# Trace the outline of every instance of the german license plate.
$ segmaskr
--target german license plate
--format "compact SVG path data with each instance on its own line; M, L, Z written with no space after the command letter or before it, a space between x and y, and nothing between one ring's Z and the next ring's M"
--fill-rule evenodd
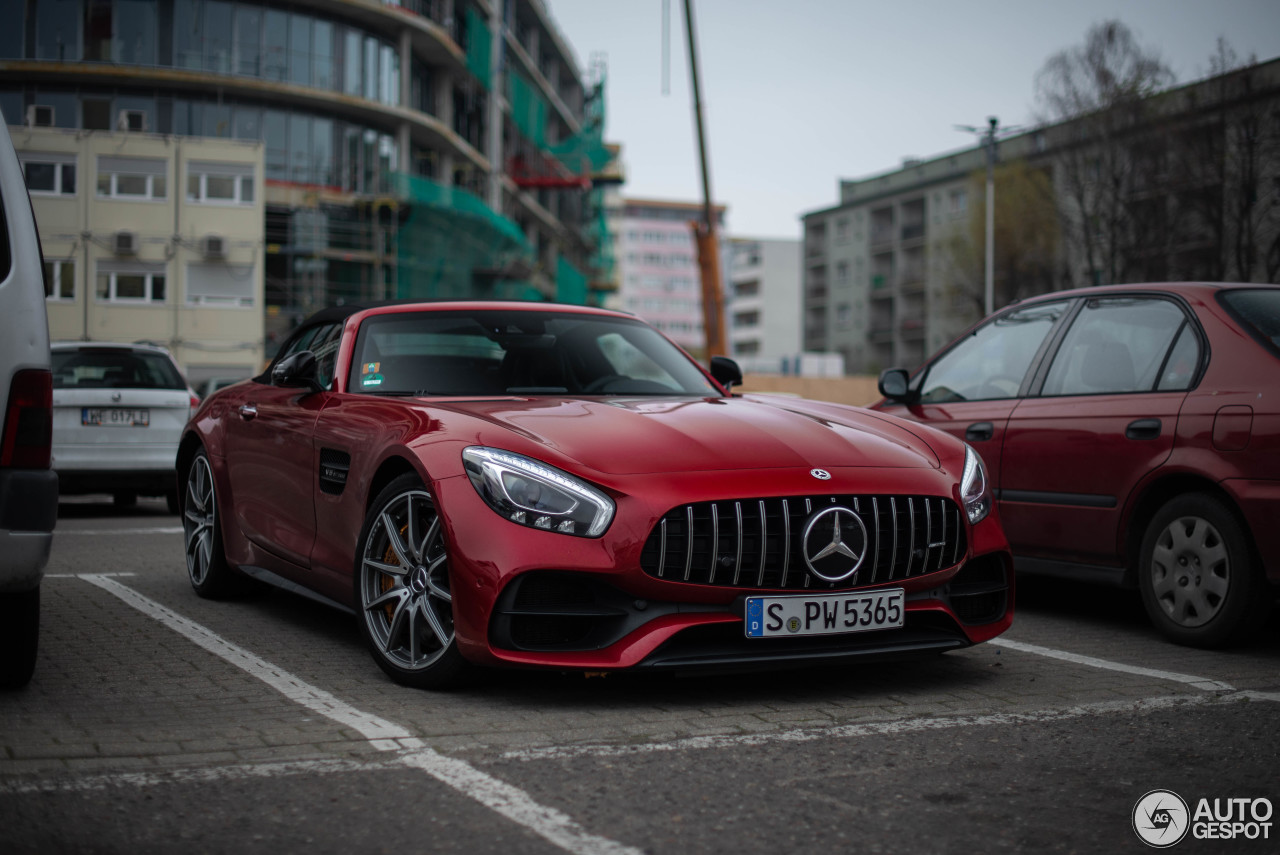
M838 634L902 627L904 623L904 589L884 589L857 593L762 597L747 597L746 605L745 635L751 638Z
M82 408L82 425L93 426L149 427L149 409L143 408L128 409L114 408Z

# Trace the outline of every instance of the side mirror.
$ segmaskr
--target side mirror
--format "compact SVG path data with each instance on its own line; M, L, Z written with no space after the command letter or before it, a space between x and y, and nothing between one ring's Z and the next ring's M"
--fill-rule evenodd
M273 385L281 387L292 387L305 388L312 392L318 392L324 390L318 380L318 372L315 354L307 349L290 355L278 363L272 371L271 377Z
M743 376L740 366L732 359L721 356L712 356L710 362L710 372L713 378L729 391L735 385L741 385L743 381Z
M885 399L901 403L911 403L912 396L909 387L909 376L906 370L897 368L883 370L879 376L878 383L878 390Z

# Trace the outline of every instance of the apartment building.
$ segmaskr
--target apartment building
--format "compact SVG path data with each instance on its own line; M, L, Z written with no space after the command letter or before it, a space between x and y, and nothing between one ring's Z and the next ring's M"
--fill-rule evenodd
M168 346L193 385L214 376L249 376L260 370L264 360L263 146L260 142L123 133L83 134L73 130L23 126L10 132L24 170L42 238L50 332L54 340L152 341Z
M700 273L690 223L703 217L703 205L695 203L666 200L624 198L619 212L617 254L620 278L619 307L643 318L684 348L697 355L705 350ZM722 205L713 208L720 230L724 227L726 209ZM722 239L721 268L723 278L726 243Z
M746 370L791 374L791 361L797 359L802 349L800 292L801 242L797 240L779 239L731 238L729 242L728 289L727 313L730 353Z

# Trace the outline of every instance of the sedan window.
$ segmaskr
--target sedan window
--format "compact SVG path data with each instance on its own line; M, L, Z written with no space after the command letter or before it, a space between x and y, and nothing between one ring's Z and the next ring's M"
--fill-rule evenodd
M1026 372L1049 332L1065 310L1066 303L1056 302L1016 310L1002 315L974 331L937 360L928 370L921 387L920 402L937 403L1008 398L1016 396Z
M1156 298L1106 298L1089 300L1074 321L1050 367L1042 392L1046 396L1126 393L1155 390L1159 379L1161 388L1186 389L1194 372L1199 349L1193 334L1179 340L1178 366L1169 358L1171 347L1188 322L1184 312L1170 300ZM1161 373L1167 362L1174 375L1166 379Z
M1248 332L1272 351L1275 355L1280 355L1280 290L1268 289L1240 289L1222 292L1219 299Z

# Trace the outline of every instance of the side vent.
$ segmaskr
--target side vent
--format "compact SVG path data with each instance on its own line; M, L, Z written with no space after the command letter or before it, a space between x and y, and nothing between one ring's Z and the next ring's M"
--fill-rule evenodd
M114 254L128 256L136 255L137 251L138 238L136 233L131 231L119 231L114 234L113 245Z
M26 114L27 124L34 127L53 127L55 123L55 110L52 105L28 105Z
M201 241L201 250L204 257L209 260L221 260L226 258L227 251L226 238L219 235L207 235Z
M343 492L348 476L351 458L349 454L335 449L322 448L320 454L319 485L322 492L332 495L338 495Z

